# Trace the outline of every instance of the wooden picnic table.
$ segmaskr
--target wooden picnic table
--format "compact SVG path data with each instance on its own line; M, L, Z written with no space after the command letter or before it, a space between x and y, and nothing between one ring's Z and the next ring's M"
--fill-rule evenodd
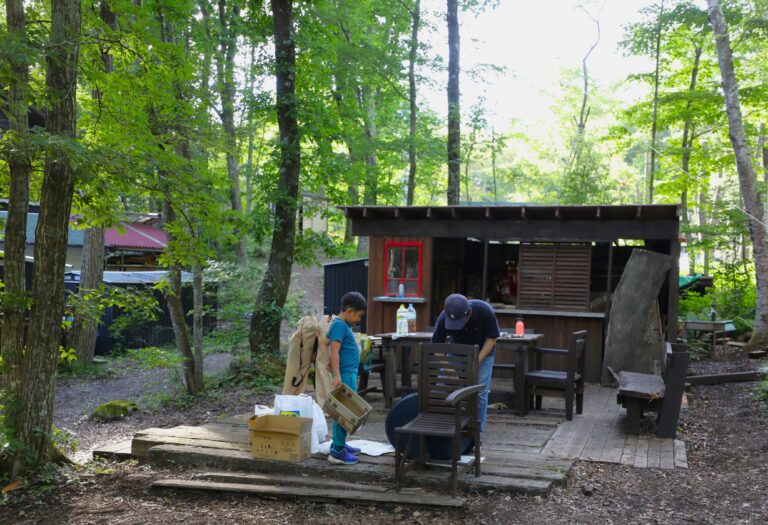
M714 321L706 320L683 320L684 327L684 331L703 332L711 332L712 335L711 340L711 351L714 352L717 340L718 334L722 334L722 337L725 338L726 325L732 321L728 320Z
M381 357L384 362L384 371L383 392L386 408L391 408L393 398L417 391L412 385L412 375L414 371L414 357L417 352L419 344L432 342L432 332L415 332L404 335L394 333L377 334L372 337L381 337ZM512 354L512 362L514 370L514 410L521 415L527 414L528 409L524 386L530 360L530 352L535 349L543 334L528 334L518 337L503 333L496 341L496 359L501 354ZM397 365L400 361L400 386L397 385ZM497 368L502 367L509 368L509 365L499 364Z

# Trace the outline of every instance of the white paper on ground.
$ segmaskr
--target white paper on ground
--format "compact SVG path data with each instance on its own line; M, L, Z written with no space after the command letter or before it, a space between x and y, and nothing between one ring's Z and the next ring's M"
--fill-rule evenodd
M361 449L361 454L372 456L380 456L389 453L394 453L394 447L388 443L384 443L368 440L359 440L352 440L347 442L348 445ZM330 452L331 441L330 440L320 444L318 453L329 454Z
M425 464L431 466L444 467L451 468L451 464L450 460L435 462L427 460ZM467 465L474 460L474 455L462 455L459 460L458 465L463 466ZM481 455L480 464L484 462L485 457Z

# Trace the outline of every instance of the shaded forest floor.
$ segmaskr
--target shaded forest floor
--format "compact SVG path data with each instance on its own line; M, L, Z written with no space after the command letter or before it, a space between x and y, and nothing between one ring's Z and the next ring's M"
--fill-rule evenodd
M694 387L688 394L689 406L682 414L679 435L687 444L690 469L639 469L613 464L577 462L564 486L557 487L547 498L496 493L470 494L467 507L459 511L439 511L403 506L352 506L262 499L248 496L149 491L149 482L174 473L131 463L92 462L83 466L63 469L47 477L41 489L12 491L0 503L0 523L78 523L191 523L326 523L386 523L395 522L457 524L472 523L768 523L768 405L754 397L755 383L735 383L723 385ZM248 409L260 398L238 388L229 393L190 406L137 414L115 423L100 424L103 432L127 431L153 425L197 424ZM755 366L741 360L706 361L692 363L692 371L700 373ZM584 494L588 485L593 491L591 495Z

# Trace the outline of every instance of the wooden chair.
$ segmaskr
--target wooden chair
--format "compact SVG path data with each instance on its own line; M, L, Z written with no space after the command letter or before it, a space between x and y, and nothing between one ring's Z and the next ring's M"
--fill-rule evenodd
M581 414L583 410L584 368L585 354L584 352L587 332L583 330L572 333L569 349L536 348L532 349L535 353L534 369L525 374L525 390L532 408L535 399L535 409L541 409L542 395L546 393L564 394L566 415L567 420L573 420L573 406L575 397L577 414ZM565 358L566 364L566 371L561 371L543 369L541 364L543 355L555 355Z
M396 490L400 490L402 480L406 473L417 466L423 466L427 458L426 436L450 438L452 443L450 487L453 495L457 493L458 479L458 463L460 459L462 437L469 436L474 440L475 458L466 466L467 470L474 466L475 477L480 477L480 420L478 410L478 394L485 388L478 383L478 346L440 343L420 344L419 379L418 387L419 397L419 414L405 426L395 428L395 476ZM414 436L418 436L420 456L417 460L406 461ZM408 434L405 450L401 450L402 434Z

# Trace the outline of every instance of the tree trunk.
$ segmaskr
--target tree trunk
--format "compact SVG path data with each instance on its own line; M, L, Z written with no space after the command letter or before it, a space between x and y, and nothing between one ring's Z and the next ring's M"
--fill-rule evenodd
M729 36L719 0L708 0L709 16L715 36L729 127L729 134L735 154L741 192L743 197L745 209L748 215L748 225L753 247L757 288L757 299L754 330L749 342L750 346L761 347L768 345L768 235L766 225L760 222L763 212L756 184L756 177L744 130Z
M86 229L82 260L81 277L78 292L81 301L87 293L99 288L103 281L104 259L104 229L96 227ZM74 348L78 363L91 363L94 356L99 320L85 316L80 315L76 313L74 321L68 337L67 345Z
M417 124L416 83L415 68L418 52L418 35L420 23L420 0L415 0L413 7L410 11L412 21L411 30L411 37L409 45L409 67L408 71L409 93L409 144L408 148L409 170L407 185L407 194L406 205L413 206L417 168L416 157L416 134Z
M198 263L192 265L193 283L193 334L194 346L193 350L194 368L194 380L201 390L204 386L203 368L204 352L204 346L203 341L204 333L203 318L204 314L203 293L203 266Z
M764 225L768 225L768 144L766 143L765 128L765 123L761 123L759 127L758 157L761 159L764 181L764 190L765 192L763 202L764 210L763 221Z
M282 318L282 310L287 296L294 254L297 203L299 193L300 147L295 90L296 65L295 46L292 25L292 0L271 0L274 28L276 75L276 108L280 139L280 176L277 195L274 201L275 209L274 228L268 265L253 312L249 337L251 353L267 352L276 353L279 349L280 325Z
M254 75L253 70L255 62L255 46L251 44L249 58L249 67L247 73L246 93L249 98L247 98L247 124L248 142L246 168L246 213L250 214L252 210L253 198L253 166L254 138L255 132L253 123L254 119L253 117L254 113L252 94L254 83Z
M220 28L220 37L219 52L217 56L217 73L221 99L222 110L221 115L224 132L227 170L230 181L230 199L232 209L238 216L242 216L242 207L239 168L237 139L234 118L236 85L234 79L235 58L237 49L237 35L234 28L241 8L234 1L228 14L225 0L218 0ZM242 267L247 263L247 238L244 231L235 231L239 239L235 249L237 258Z
M53 146L46 155L34 254L35 260L33 278L32 309L24 364L17 436L24 448L16 454L14 474L27 466L37 465L53 457L54 450L51 438L56 369L61 341L61 321L64 305L64 273L66 258L67 236L75 176L66 148ZM47 49L46 76L47 107L46 130L60 141L76 140L76 96L81 20L81 3L77 0L60 0L52 3L50 44Z
M86 293L98 288L103 281L104 261L104 229L100 227L91 227L86 230L85 235L78 295L82 302ZM85 317L76 313L73 324L68 337L68 345L74 348L77 361L83 363L91 363L94 357L98 326L98 320ZM102 0L100 7L100 16L103 22L112 30L117 30L117 16L111 12L106 2ZM111 73L113 69L113 58L107 47L101 47L102 67L106 73ZM96 90L93 97L100 98L101 94Z
M25 260L26 232L31 164L31 159L28 153L28 106L26 94L28 89L29 69L25 53L13 53L9 55L11 75L9 81L8 104L9 131L4 139L19 145L8 149L7 160L10 178L8 213L5 227L4 248L4 292L1 346L3 365L3 382L6 395L6 426L13 433L17 427L21 409L19 397L23 379L24 347L24 316L26 309ZM6 8L8 33L19 42L26 42L26 24L23 0L6 0Z
M183 372L186 389L189 394L195 395L203 389L202 379L203 375L202 366L198 367L192 349L182 303L181 264L174 258L169 265L169 272L168 276L169 288L165 296L172 324L177 349L183 360ZM168 196L163 202L163 216L165 224L171 224L177 220L176 212ZM168 227L167 232L169 246L174 244L172 230ZM161 174L161 179L167 179L171 177L170 173Z
M692 101L690 97L686 104L686 119L684 123L684 127L682 141L682 147L681 170L686 178L686 183L681 195L682 210L682 217L684 229L687 235L687 243L689 262L689 275L695 275L695 237L690 228L691 221L690 221L688 205L688 182L691 151L693 142ZM700 60L702 50L702 46L696 46L695 51L694 64L692 69L689 87L689 95L692 97L696 87Z
M494 204L498 204L498 200L497 175L497 170L496 163L498 150L497 149L497 141L494 126L491 129L491 149L492 171L492 180L493 196Z
M655 51L654 95L653 100L653 114L652 119L650 163L649 185L648 189L649 193L649 204L653 204L654 178L656 170L656 147L657 125L658 94L659 84L660 46L661 35L662 31L662 18L664 6L664 0L661 0L658 18Z
M458 16L458 0L447 0L447 17L449 48L448 83L447 89L448 107L448 131L447 146L448 168L447 205L458 205L460 201L460 144L461 140L460 97L459 77L460 71L460 38Z

